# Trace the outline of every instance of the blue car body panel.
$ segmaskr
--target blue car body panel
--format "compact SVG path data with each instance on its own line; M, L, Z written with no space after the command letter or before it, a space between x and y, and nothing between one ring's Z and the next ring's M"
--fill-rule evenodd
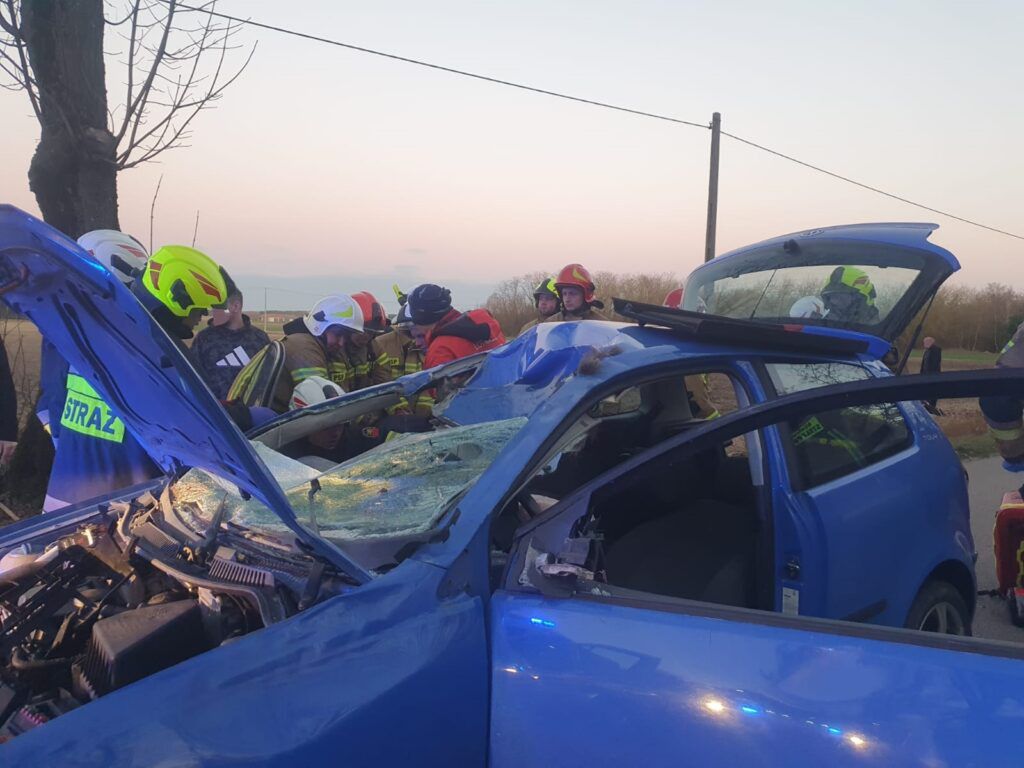
M104 766L110 768L147 768L154 765L259 766L366 765L484 765L486 755L488 668L482 599L457 590L446 594L444 570L408 560L401 569L277 624L164 671L89 704L16 739L0 749L3 764L23 766Z
M764 404L769 397L756 367L764 360L820 360L741 346L694 343L658 329L605 323L543 325L479 360L470 379L449 402L443 416L460 425L526 414L530 420L460 500L447 530L389 571L301 613L120 689L0 747L2 764L88 766L202 765L207 766L613 764L776 762L781 765L1003 764L1016 760L1024 667L1008 650L964 653L923 644L904 632L653 598L634 604L582 597L561 600L502 589L492 594L489 554L491 517L529 475L545 448L595 399L641 379L698 370L724 370L740 383L749 404ZM240 433L208 407L209 393L129 294L66 239L22 213L5 206L0 209L0 256L33 272L27 284L4 297L27 314L104 396L142 441L155 443L171 471L190 463L235 479L267 503L266 471ZM779 432L771 427L761 431L766 485L782 494L773 499L777 560L824 540L807 505L826 501L791 489ZM22 522L0 532L0 554L21 543L50 541L66 530L105 514L105 505L86 505ZM187 446L166 431L168 405L141 405L129 394L148 383L187 401L174 425L216 432L201 445ZM931 461L952 464L956 459L920 406L903 405L915 435L919 475ZM908 574L914 561L969 558L970 542L938 547L936 534L905 543ZM332 409L390 391L413 392L445 375L443 367L332 401ZM71 327L43 304L72 293L81 324ZM893 594L891 624L916 589L909 575ZM129 350L143 357L112 378L104 362ZM125 332L101 318L100 297L131 320ZM830 611L827 588L814 598L803 583L806 610ZM870 550L871 540L850 537L848 557ZM920 234L898 230L886 235L920 242ZM824 559L818 567L822 584L834 577ZM964 501L948 490L947 514ZM341 554L311 538L325 558ZM951 641L950 647L978 651L978 644ZM869 352L860 363L881 373ZM85 337L90 355L72 352ZM297 417L287 414L263 429Z
M959 270L961 264L950 251L930 241L929 237L940 225L932 223L908 222L880 222L822 227L774 237L735 249L715 258L735 260L742 255L761 248L780 246L796 237L802 240L844 240L863 243L868 246L875 244L893 245L927 252L945 264L951 272Z
M594 599L561 600L499 591L491 602L493 668L490 753L492 766L547 765L556 754L572 765L769 765L788 766L1019 765L1019 730L1024 704L1024 665L1021 660L890 642L906 632L882 629L878 639L843 636L831 622L806 622L804 630L783 618L772 624L751 611L724 611L718 616L648 605L622 605Z

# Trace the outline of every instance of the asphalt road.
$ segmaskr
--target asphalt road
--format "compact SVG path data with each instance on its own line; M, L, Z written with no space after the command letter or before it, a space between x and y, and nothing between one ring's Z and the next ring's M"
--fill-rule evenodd
M1004 493L1020 486L1024 481L1024 474L1013 474L1004 470L998 457L965 462L969 477L972 531L979 557L976 568L976 575L979 590L995 589L996 585L992 535L995 514L999 507ZM979 595L973 628L974 636L1016 642L1024 642L1024 628L1019 628L1011 624L1006 604L1002 599Z

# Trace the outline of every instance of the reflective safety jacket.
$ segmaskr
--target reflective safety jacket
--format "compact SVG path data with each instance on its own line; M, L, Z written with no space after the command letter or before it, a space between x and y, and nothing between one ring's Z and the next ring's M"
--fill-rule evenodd
M1003 348L996 362L996 367L1013 368L1024 368L1024 322L1017 329L1011 339Z
M427 350L423 367L429 368L483 351L493 349L505 343L505 338L495 318L486 309L475 309L462 314L453 309L433 327L427 336Z
M565 322L571 322L583 320L596 320L607 321L611 319L601 311L589 305L581 314L571 314L564 310L564 309L544 319L537 318L525 324L518 334L521 335L531 328L542 323Z
M126 487L163 475L160 469L88 382L71 368L67 375L66 399L59 420L60 434L44 505L44 512L50 512L65 506L108 494Z
M373 339L366 347L351 351L329 352L321 340L310 333L300 317L284 325L286 335L282 342L284 353L284 373L279 378L272 407L279 412L286 411L294 387L311 376L320 376L336 383L349 393L373 385L392 380L386 356L379 352Z
M386 359L391 379L396 379L402 376L423 370L424 353L407 334L397 328L375 339L376 347ZM431 416L434 399L427 391L417 395L411 403L405 398L388 410L390 414L406 412L421 416Z

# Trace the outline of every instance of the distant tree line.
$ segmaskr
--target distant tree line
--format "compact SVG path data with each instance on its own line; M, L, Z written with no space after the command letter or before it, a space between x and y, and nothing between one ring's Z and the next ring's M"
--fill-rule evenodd
M984 287L946 286L938 293L925 319L920 337L933 336L943 347L975 351L996 352L1002 348L1024 318L1024 293L1006 285L991 283ZM624 273L599 272L594 275L598 296L607 303L606 313L611 316L611 297L626 298L648 303L661 304L668 292L682 285L683 280L672 273ZM535 317L533 290L548 274L536 272L507 279L500 283L486 302L486 307L496 318L507 336L515 335L526 322ZM907 344L921 320L919 316L901 340L901 346Z

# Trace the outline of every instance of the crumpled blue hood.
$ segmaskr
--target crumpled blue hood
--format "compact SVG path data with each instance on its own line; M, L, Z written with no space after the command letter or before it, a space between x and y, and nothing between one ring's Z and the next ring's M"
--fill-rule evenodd
M276 481L178 348L129 290L73 241L46 224L10 205L0 205L0 273L17 274L27 269L27 281L3 295L3 300L15 311L27 317L101 396L162 469L171 475L187 467L199 467L237 485L273 510L299 539L361 581L370 576L335 548L301 528Z

